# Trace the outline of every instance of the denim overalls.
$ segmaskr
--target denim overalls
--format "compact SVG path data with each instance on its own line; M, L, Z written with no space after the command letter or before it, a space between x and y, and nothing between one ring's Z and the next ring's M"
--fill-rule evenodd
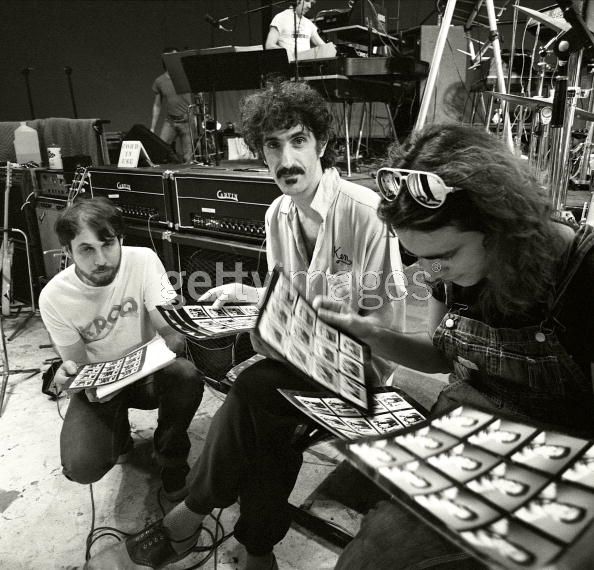
M556 329L561 326L557 319L562 309L566 290L586 254L594 245L594 228L584 225L578 231L568 252L554 302L544 320L538 325L515 328L496 328L464 316L467 307L458 305L451 298L451 286L446 288L446 305L450 308L433 335L433 344L452 360L454 368L449 384L442 392L432 412L440 412L453 403L467 403L513 415L523 419L530 419L589 432L594 431L594 401L592 381L575 362L558 340Z

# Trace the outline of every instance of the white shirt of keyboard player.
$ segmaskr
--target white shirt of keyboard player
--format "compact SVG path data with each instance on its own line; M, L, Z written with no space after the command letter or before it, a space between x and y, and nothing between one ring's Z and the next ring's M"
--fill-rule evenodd
M295 26L293 10L289 8L277 14L270 23L270 27L275 27L279 32L279 45L292 54L295 48L294 43L294 34ZM311 49L310 39L316 28L315 24L305 16L297 17L297 52Z

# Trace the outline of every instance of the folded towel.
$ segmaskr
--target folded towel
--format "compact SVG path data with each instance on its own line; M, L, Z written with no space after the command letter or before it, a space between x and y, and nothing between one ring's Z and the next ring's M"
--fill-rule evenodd
M99 120L94 119L48 118L27 121L27 125L33 128L38 132L42 161L47 165L47 149L49 145L55 144L61 148L61 153L63 157L82 155L90 156L93 165L102 165L99 137L95 126ZM14 148L14 132L20 124L19 120L9 122L0 122L0 162L11 161L16 161L16 154Z

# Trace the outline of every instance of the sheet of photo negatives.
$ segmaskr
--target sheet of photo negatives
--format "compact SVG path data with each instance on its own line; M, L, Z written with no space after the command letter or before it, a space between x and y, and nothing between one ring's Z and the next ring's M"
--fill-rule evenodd
M267 290L267 294L256 325L256 334L276 352L284 357L289 363L318 384L342 397L350 403L367 411L369 410L369 399L367 379L372 372L369 365L370 352L367 345L328 325L318 318L313 308L297 291L285 274L275 268Z
M499 417L468 406L462 406L444 415L389 437L366 438L355 442L336 441L336 446L360 469L396 498L403 501L455 542L481 559L506 568L541 568L564 554L592 522L594 515L594 442L576 438Z
M239 303L225 305L217 309L213 309L210 302L205 304L188 305L177 307L158 306L158 309L170 326L182 334L197 339L214 338L240 332L252 330L255 326L259 311L255 304Z
M70 391L77 391L93 387L97 387L115 382L126 378L142 369L145 359L147 346L143 345L125 356L116 360L84 365L80 369L78 373L66 389Z
M396 389L392 387L379 387L371 391L371 399L370 412L366 413L330 393L321 393L285 390L278 390L285 397L296 407L333 434L339 437L349 439L357 439L364 436L384 434L404 429L425 420L425 410L420 411Z

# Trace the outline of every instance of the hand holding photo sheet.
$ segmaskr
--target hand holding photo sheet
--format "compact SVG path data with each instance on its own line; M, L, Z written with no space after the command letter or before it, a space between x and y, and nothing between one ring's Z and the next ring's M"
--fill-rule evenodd
M162 337L157 336L150 341L118 359L110 361L88 364L81 366L76 376L65 386L65 390L72 393L84 390L91 390L94 396L99 400L126 386L163 368L176 359L175 353L170 350Z
M179 307L160 305L157 308L168 324L176 331L191 339L201 340L220 337L253 330L259 313L258 307L254 304L244 303L232 303L215 309L209 301L193 305L186 305Z
M369 387L374 379L374 373L370 363L370 352L369 347L357 339L323 322L312 307L293 285L288 277L275 267L256 325L254 335L313 383L330 391L359 409L366 411L370 409ZM370 433L377 433L373 427L369 426Z
M498 416L492 413L464 405L431 420L426 421L395 434L363 438L353 442L337 441L336 445L350 461L396 499L411 508L429 524L482 561L507 568L539 568L556 563L572 554L571 547L594 527L594 442L569 436Z

